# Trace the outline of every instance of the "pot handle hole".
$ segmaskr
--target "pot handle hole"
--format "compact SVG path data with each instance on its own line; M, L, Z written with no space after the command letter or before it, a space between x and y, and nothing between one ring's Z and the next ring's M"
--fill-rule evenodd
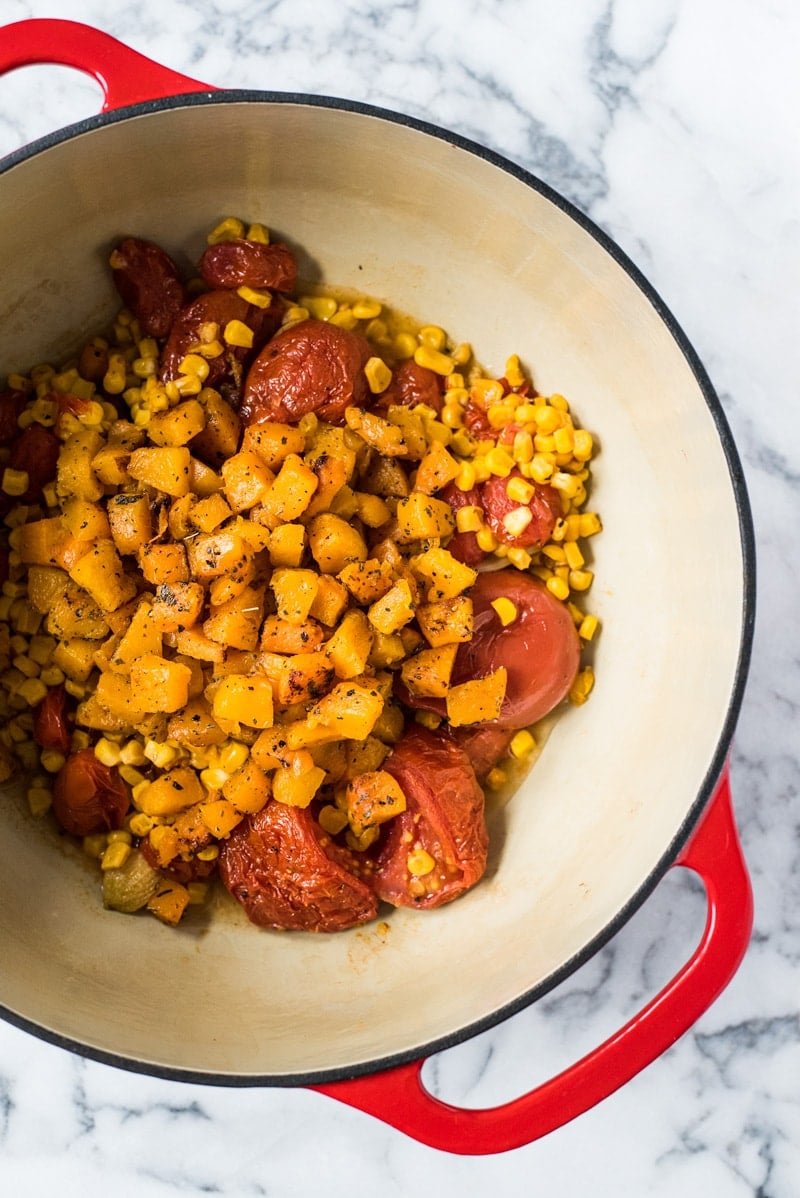
M696 951L672 980L634 1017L605 1042L557 1076L511 1102L489 1109L463 1109L441 1101L424 1089L421 1076L424 1059L366 1077L308 1087L379 1118L418 1141L441 1150L468 1155L504 1152L528 1144L557 1129L608 1097L674 1044L717 998L736 972L749 942L753 915L752 891L733 816L727 765L712 799L692 837L674 864L694 871L704 883L708 909L704 932Z
M45 64L73 67L95 78L104 93L103 112L132 104L174 95L218 90L156 63L108 34L88 25L68 20L41 18L23 20L0 27L0 74L26 65Z

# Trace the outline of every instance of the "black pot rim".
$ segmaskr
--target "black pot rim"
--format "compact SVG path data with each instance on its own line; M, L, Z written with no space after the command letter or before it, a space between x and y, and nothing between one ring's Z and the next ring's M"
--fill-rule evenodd
M0 176L26 160L93 130L151 113L178 108L236 104L294 105L336 110L372 117L442 140L481 159L542 195L587 232L627 274L664 323L693 373L717 429L728 466L737 510L743 562L742 628L735 677L722 730L702 783L679 829L637 891L600 932L552 974L510 1002L467 1025L413 1048L357 1064L282 1075L247 1075L186 1069L131 1058L76 1041L0 1005L0 1016L14 1026L60 1048L113 1067L166 1080L229 1087L293 1087L329 1084L392 1069L439 1053L495 1027L554 989L609 942L648 898L687 843L711 799L726 762L744 694L750 662L755 621L756 567L754 526L743 469L723 407L699 357L675 317L645 276L613 239L574 204L524 168L475 141L418 118L349 99L300 93L226 89L161 98L120 108L81 121L38 139L0 161Z

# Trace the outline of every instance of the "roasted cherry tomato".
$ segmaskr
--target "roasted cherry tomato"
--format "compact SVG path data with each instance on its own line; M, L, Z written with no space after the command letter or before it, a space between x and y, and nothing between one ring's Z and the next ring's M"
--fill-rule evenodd
M215 324L218 330L216 338L222 342L226 325L235 320L247 325L253 331L253 344L251 348L226 346L222 354L207 359L209 368L206 385L210 387L219 387L225 381L233 383L237 394L240 389L241 376L248 362L274 333L280 324L284 310L282 302L274 298L269 308L263 309L249 303L232 290L217 289L201 295L181 309L173 321L163 354L160 376L163 382L179 377L181 363L202 339L201 332L204 326Z
M412 406L422 403L439 412L443 404L443 378L428 368L420 366L411 358L401 363L393 372L392 380L387 388L379 397L376 403L377 409L383 409L393 406Z
M177 881L184 885L190 882L207 880L216 872L218 865L217 859L203 860L194 855L176 857L166 866L162 866L158 860L158 855L146 837L139 844L139 850L150 865L160 873Z
M540 547L549 540L557 520L562 514L561 500L558 491L549 485L534 484L534 493L530 501L524 503L510 499L507 489L509 482L515 478L527 482L515 467L507 477L494 476L482 485L480 492L480 501L484 510L486 522L498 541L504 544L525 548ZM506 519L520 509L528 509L531 518L525 527L516 532L506 524Z
M57 465L61 444L56 436L49 430L36 422L26 428L12 446L9 465L13 469L27 472L29 481L28 489L20 499L21 503L30 503L40 499L45 485L56 478Z
M288 246L279 242L267 244L245 239L237 239L219 243L208 247L200 258L199 265L200 274L210 287L235 289L242 286L286 292L293 291L297 277L297 266L294 254Z
M98 760L90 747L74 753L68 758L56 777L53 793L53 812L58 823L69 834L82 837L95 833L120 828L130 805L130 793L117 768L106 766Z
M412 723L382 767L397 780L406 797L406 810L386 824L386 833L374 861L374 887L379 898L394 905L427 908L437 907L458 897L480 879L486 868L488 841L484 815L484 796L466 753L444 733L434 733Z
M18 419L25 406L27 398L24 392L8 389L0 393L0 445L5 445L13 441L19 433Z
M131 237L123 240L111 254L112 278L122 300L138 320L142 335L158 338L166 337L175 318L185 302L185 289L177 267L168 254L156 244L139 238Z
M485 556L478 543L476 532L456 532L447 544L448 551L458 560L465 564L473 566L480 562ZM450 483L439 493L438 498L450 504L454 513L466 506L482 508L481 493L477 487L464 492L454 483Z
M504 757L515 734L515 729L500 728L491 724L475 726L466 726L450 729L449 734L469 758L479 782L483 783L494 766Z
M359 863L349 851L334 845L318 825L309 810L297 808L272 800L259 812L243 820L220 846L220 874L226 887L241 904L252 922L265 927L325 932L334 932L369 921L377 915L377 901L368 884L358 876Z
M332 423L342 423L345 408L351 405L363 407L371 396L363 368L372 353L369 342L361 335L320 320L308 319L280 331L264 348L253 363L247 376L241 413L244 423L254 424L266 421L293 422L314 411L320 419Z
M48 689L47 695L35 709L33 737L35 742L43 749L52 749L67 754L71 746L71 733L67 718L68 700L64 686L55 686Z

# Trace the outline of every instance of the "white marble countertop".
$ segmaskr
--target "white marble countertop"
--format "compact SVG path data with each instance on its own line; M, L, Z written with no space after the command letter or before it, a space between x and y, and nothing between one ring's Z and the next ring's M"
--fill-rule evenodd
M732 776L737 816L755 890L755 932L743 966L723 996L676 1046L621 1091L570 1125L530 1146L490 1158L461 1158L424 1148L376 1121L309 1091L205 1088L131 1074L87 1061L0 1023L0 1190L11 1198L115 1194L122 1198L164 1198L176 1194L265 1195L516 1195L794 1198L800 1191L800 757L795 719L800 708L800 623L791 583L800 581L797 521L800 468L798 285L800 278L800 156L798 150L800 11L794 0L597 0L557 5L540 0L337 0L141 0L123 5L94 0L3 0L2 21L57 15L94 24L174 69L217 85L334 94L410 113L464 134L519 162L585 210L639 265L683 325L718 389L743 459L755 516L760 567L758 624L753 667L734 746ZM602 952L550 996L440 1060L437 1075L443 1097L489 1106L523 1091L612 1032L667 978L701 928L705 910L696 884L670 874L636 916ZM0 80L0 154L98 110L96 84L69 70L39 67Z

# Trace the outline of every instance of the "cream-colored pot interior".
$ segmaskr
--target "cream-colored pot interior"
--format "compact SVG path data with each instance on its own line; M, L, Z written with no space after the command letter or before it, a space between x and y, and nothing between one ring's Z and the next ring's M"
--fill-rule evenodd
M440 137L369 114L301 103L266 103L228 97L222 102L181 103L90 128L14 164L0 179L0 376L69 351L116 310L105 262L113 240L129 233L157 240L187 264L199 255L207 229L228 213L263 222L300 249L304 278L362 290L472 343L483 363L498 374L512 351L529 364L540 391L562 391L600 444L591 506L600 511L606 530L592 542L596 579L588 601L603 623L596 649L597 686L587 706L563 713L526 783L492 822L491 864L484 882L456 904L430 913L391 912L388 933L374 926L330 937L258 931L226 901L203 923L171 931L153 919L104 912L95 875L9 797L0 805L0 1003L12 1017L92 1051L154 1068L248 1079L317 1077L410 1053L485 1021L544 984L603 935L646 890L694 817L725 738L743 630L743 559L735 493L715 421L692 369L657 311L620 263L567 212L508 170Z

